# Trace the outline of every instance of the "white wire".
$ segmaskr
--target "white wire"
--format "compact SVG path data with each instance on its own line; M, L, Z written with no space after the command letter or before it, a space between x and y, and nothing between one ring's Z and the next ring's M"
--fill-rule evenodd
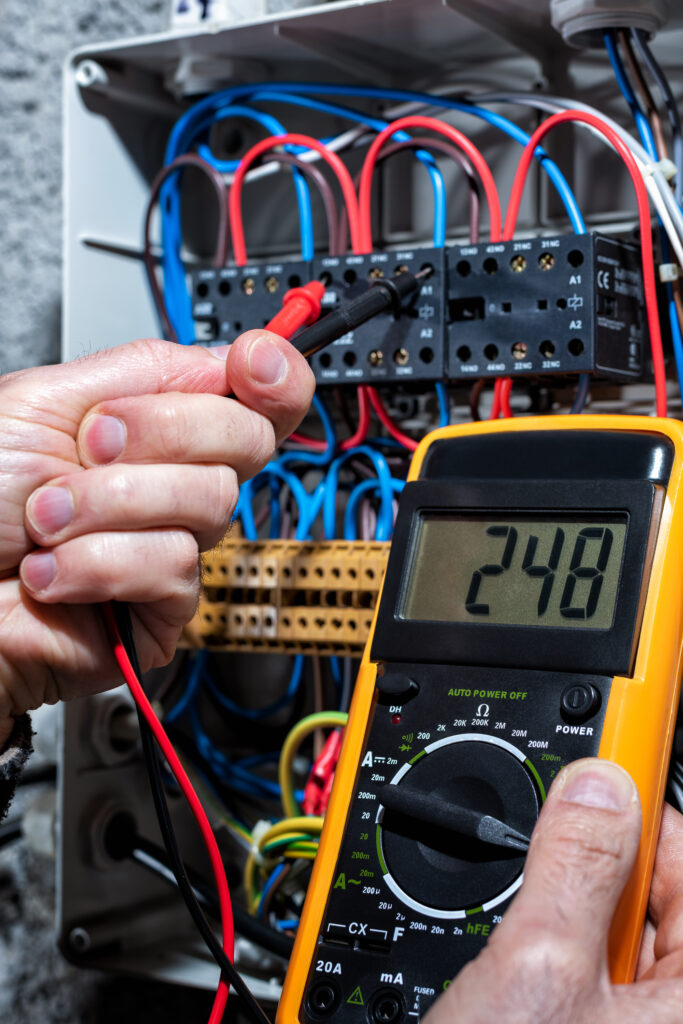
M501 92L464 95L462 89L446 85L433 90L432 95L448 96L454 92L465 102L481 105L500 103L516 104L541 110L551 114L570 109L580 110L597 116L616 131L632 153L679 263L683 268L683 214L662 172L653 167L650 157L638 140L612 118L588 104L569 98L521 92L517 93ZM391 119L428 109L424 104L417 102L399 104L384 115ZM604 143L611 147L609 140L596 129L586 124L587 129ZM458 113L450 108L436 108L429 106L430 112L443 115L449 112ZM643 173L647 167L650 173Z
M367 126L359 125L339 135L327 143L326 148L332 151L342 150L352 145L362 136L367 135ZM269 161L249 171L245 176L245 180L250 182L284 170L292 172L290 167L284 167L279 162ZM298 154L300 160L311 163L324 159L317 150L308 150ZM226 184L230 185L234 178L234 172L224 173L223 178Z
M510 103L522 105L554 113L569 109L574 109L597 116L615 131L632 152L651 198L656 208L680 265L683 266L683 214L663 174L653 166L650 156L635 138L612 118L588 104L570 98L542 95L531 93L501 93L479 94L470 98L471 102L480 104L497 103ZM598 131L590 126L586 125L593 135L610 145L609 141ZM644 174L646 168L650 169L651 173Z

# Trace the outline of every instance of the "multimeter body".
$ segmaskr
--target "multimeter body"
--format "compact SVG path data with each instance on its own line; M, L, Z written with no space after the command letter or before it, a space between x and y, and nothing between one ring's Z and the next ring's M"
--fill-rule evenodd
M552 778L572 759L597 755L621 763L636 780L643 807L643 833L637 863L612 925L609 957L615 982L633 978L647 902L679 696L683 602L683 494L683 426L675 421L648 418L584 416L500 421L440 429L425 438L416 452L402 497L382 593L360 670L320 846L278 1014L279 1024L335 1022L394 1024L420 1018L464 964L478 954L522 882L526 846Z

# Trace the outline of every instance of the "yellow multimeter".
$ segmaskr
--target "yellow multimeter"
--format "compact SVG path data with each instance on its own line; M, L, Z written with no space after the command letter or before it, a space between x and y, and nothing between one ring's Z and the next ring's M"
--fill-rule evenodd
M643 834L637 862L611 927L610 958L613 980L624 983L633 977L646 908L679 696L683 601L683 425L675 421L641 417L579 416L496 421L441 429L425 438L416 452L401 502L382 594L360 671L325 825L278 1013L278 1024L398 1024L419 1019L462 966L478 953L521 884L528 841L550 782L563 765L580 757L598 755L624 765L638 786L643 807Z

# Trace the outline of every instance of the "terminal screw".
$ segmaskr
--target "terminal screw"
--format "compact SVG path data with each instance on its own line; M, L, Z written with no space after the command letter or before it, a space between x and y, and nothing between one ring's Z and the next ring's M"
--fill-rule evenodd
M372 350L369 354L368 358L371 366L376 367L380 366L383 361L383 352L380 350Z
M242 289L245 294L250 296L254 293L255 289L255 281L253 277L246 277L242 282Z
M384 272L381 267L375 266L370 269L368 276L370 280L376 280L384 277Z
M523 272L526 268L527 264L526 258L522 255L518 254L511 259L510 264L511 268L515 273L519 273Z
M271 275L272 276L267 277L264 283L265 288L268 293L273 294L278 290L279 286L279 282L277 278Z
M397 365L401 366L405 366L409 361L409 354L408 350L402 347L397 350L394 354L394 360Z
M554 266L555 260L554 255L548 251L544 251L539 257L538 263L541 270L544 271L550 270Z
M526 357L527 353L527 347L526 343L518 342L513 345L511 351L513 356L517 361L522 360Z

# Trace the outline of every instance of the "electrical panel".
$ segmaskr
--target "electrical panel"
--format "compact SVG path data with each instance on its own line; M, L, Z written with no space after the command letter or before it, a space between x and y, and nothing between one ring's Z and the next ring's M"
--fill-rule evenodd
M591 373L617 381L636 381L647 374L647 330L644 313L639 253L635 247L604 236L586 234L457 247L449 249L449 377L462 379L506 375Z
M72 54L65 68L65 248L63 358L160 333L144 262L176 285L169 316L186 319L186 343L229 344L244 330L264 326L280 310L286 292L314 279L324 282L323 312L338 308L380 277L431 268L413 298L313 355L317 409L249 491L253 536L232 535L203 561L202 599L172 665L145 682L211 811L238 909L260 924L278 907L276 953L240 931L235 961L258 998L276 1003L315 848L314 834L259 843L278 812L279 761L300 721L334 706L327 739L338 737L339 709L348 708L359 655L373 619L394 518L412 448L430 428L501 410L501 378L512 377L514 412L570 410L580 375L590 375L595 409L652 411L653 374L632 183L609 150L587 131L562 127L544 142L544 165L531 170L512 241L490 240L491 211L467 167L438 156L443 192L435 187L434 167L399 151L377 169L369 251L337 253L327 234L324 200L311 188L310 246L305 256L291 168L275 173L264 156L245 186L242 215L250 247L245 265L210 266L218 229L214 195L192 170L172 187L180 208L169 235L168 193L151 219L153 240L145 253L141 228L152 182L167 159L172 127L198 103L235 86L245 91L260 82L264 97L234 120L221 117L202 128L196 146L209 147L229 184L232 164L264 135L260 115L281 119L288 131L337 142L352 179L364 162L360 139L373 121L402 117L415 101L400 90L427 90L452 108L433 108L484 153L503 202L508 198L525 136L551 111L523 104L570 91L579 101L600 95L603 108L631 129L606 56L567 47L535 0L493 5L486 0L340 0L228 26L193 27L91 47ZM171 886L120 851L132 824L151 843L161 843L130 700L118 690L63 709L57 933L72 962L212 988L219 977ZM328 795L335 764L322 726L310 732L290 763L298 779ZM653 42L680 99L683 13L675 11ZM172 816L186 860L198 872L207 865L188 811L173 797ZM513 137L456 106L470 92L515 123ZM306 88L317 82L390 90L388 97L314 94L319 107L305 107ZM582 235L544 169L551 158L576 197L588 230ZM280 87L298 84L297 102L284 108ZM440 194L445 203L441 244L434 229ZM674 391L673 361L665 330L669 397ZM670 302L660 281L662 314ZM344 107L357 110L351 128Z

